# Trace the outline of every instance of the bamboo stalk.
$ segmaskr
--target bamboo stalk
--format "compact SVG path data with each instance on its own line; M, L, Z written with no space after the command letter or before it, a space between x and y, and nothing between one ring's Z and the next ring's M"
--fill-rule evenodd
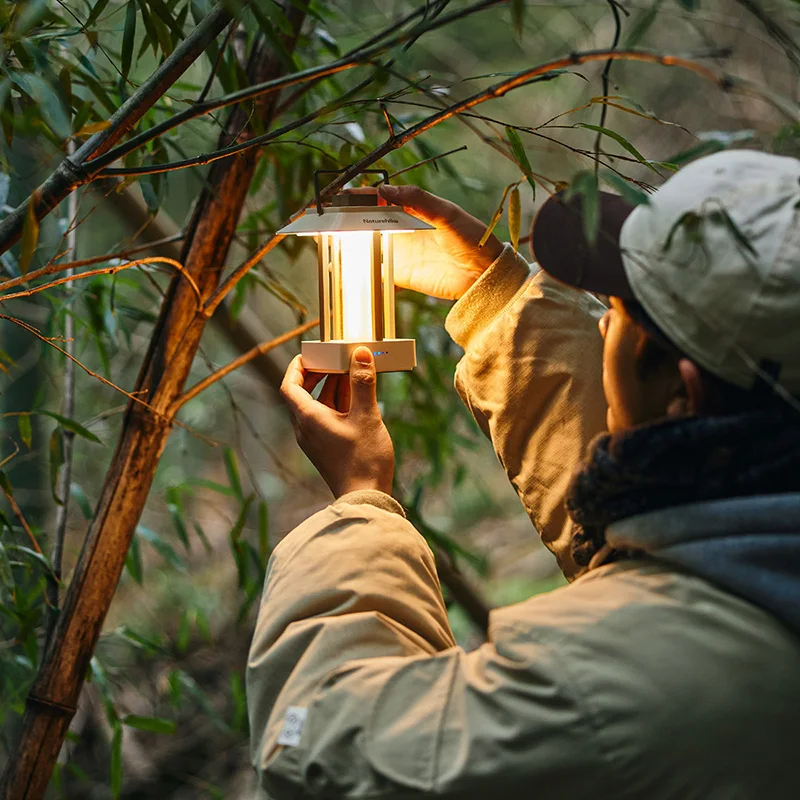
M71 720L100 631L123 568L129 546L146 501L158 463L174 421L168 414L186 382L206 321L197 311L197 297L181 275L171 281L135 388L145 396L150 409L129 403L113 459L54 632L29 697L16 749L10 755L0 787L2 800L37 800L43 796ZM256 165L255 150L253 155L231 160L211 170L189 226L181 260L206 299L218 283ZM251 57L247 72L251 81L266 80L282 73L282 62L276 54L257 48ZM293 34L285 37L287 49L292 51L306 12L294 1L286 13ZM247 116L238 109L231 114L220 145L247 126ZM259 104L258 113L266 126L271 123L275 106L275 95L271 101Z

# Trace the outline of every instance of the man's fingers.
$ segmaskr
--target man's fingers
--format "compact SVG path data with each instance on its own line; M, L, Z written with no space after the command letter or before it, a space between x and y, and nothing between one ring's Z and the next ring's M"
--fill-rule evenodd
M340 379L340 375L328 374L318 398L319 402L331 408L335 408L336 396Z
M290 362L281 385L281 394L294 417L300 412L307 412L313 407L314 401L304 384L308 382L316 385L323 376L316 377L315 373L305 373L302 367L301 356L298 355Z
M447 222L452 203L413 185L395 186L382 183L379 187L379 194L392 205L400 205L410 210L418 217L431 224Z
M376 387L376 371L372 353L366 346L359 346L353 353L351 360L350 379L350 412L355 414L372 413L377 410Z

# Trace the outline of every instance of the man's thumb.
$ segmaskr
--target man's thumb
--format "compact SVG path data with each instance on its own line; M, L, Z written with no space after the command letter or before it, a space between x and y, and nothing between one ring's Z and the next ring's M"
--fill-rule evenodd
M376 388L376 371L372 352L366 346L358 346L352 354L350 369L350 381L351 389L350 412L358 412L371 411L377 407Z
M443 204L447 202L416 186L412 185L395 186L387 184L380 184L379 189L380 194L389 204L402 206L411 211L426 222L434 223L443 217Z

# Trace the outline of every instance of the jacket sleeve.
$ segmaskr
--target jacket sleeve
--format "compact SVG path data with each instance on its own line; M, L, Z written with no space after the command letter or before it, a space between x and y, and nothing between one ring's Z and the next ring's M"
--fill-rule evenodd
M602 388L602 341L597 324L606 309L594 296L561 283L527 264L508 244L497 260L453 307L445 323L452 338L466 350L456 369L455 386L484 433L490 438L499 459L545 545L553 551L565 576L571 580L578 571L570 552L572 525L563 503L567 486L590 441L605 428L606 405Z
M501 631L502 644L489 644L468 655L454 645L430 549L388 496L368 497L346 497L315 515L285 537L273 552L248 663L247 686L252 758L262 786L273 800L299 800L303 798L384 798L390 800L423 796L474 798L491 796L500 781L510 796L545 798L590 796L567 786L579 751L584 766L593 759L576 697L564 684L564 668L555 649L531 641L529 632ZM536 792L529 791L532 775L542 784Z

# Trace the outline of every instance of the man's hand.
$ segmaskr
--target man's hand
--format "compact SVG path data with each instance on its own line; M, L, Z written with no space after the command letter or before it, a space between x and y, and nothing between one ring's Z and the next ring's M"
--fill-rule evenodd
M315 466L337 498L351 491L370 489L391 493L394 468L394 452L391 439L379 412L376 396L376 373L372 354L368 348L361 346L354 351L349 375L326 375L304 372L299 355L290 363L281 386L281 393L289 409L298 444ZM326 381L317 401L309 394L324 377Z
M379 187L380 195L390 204L403 206L405 210L435 226L436 231L394 235L394 266L395 282L398 286L443 299L459 299L497 258L504 245L492 234L482 248L477 246L486 229L486 225L453 203L414 186L393 186L384 184Z

